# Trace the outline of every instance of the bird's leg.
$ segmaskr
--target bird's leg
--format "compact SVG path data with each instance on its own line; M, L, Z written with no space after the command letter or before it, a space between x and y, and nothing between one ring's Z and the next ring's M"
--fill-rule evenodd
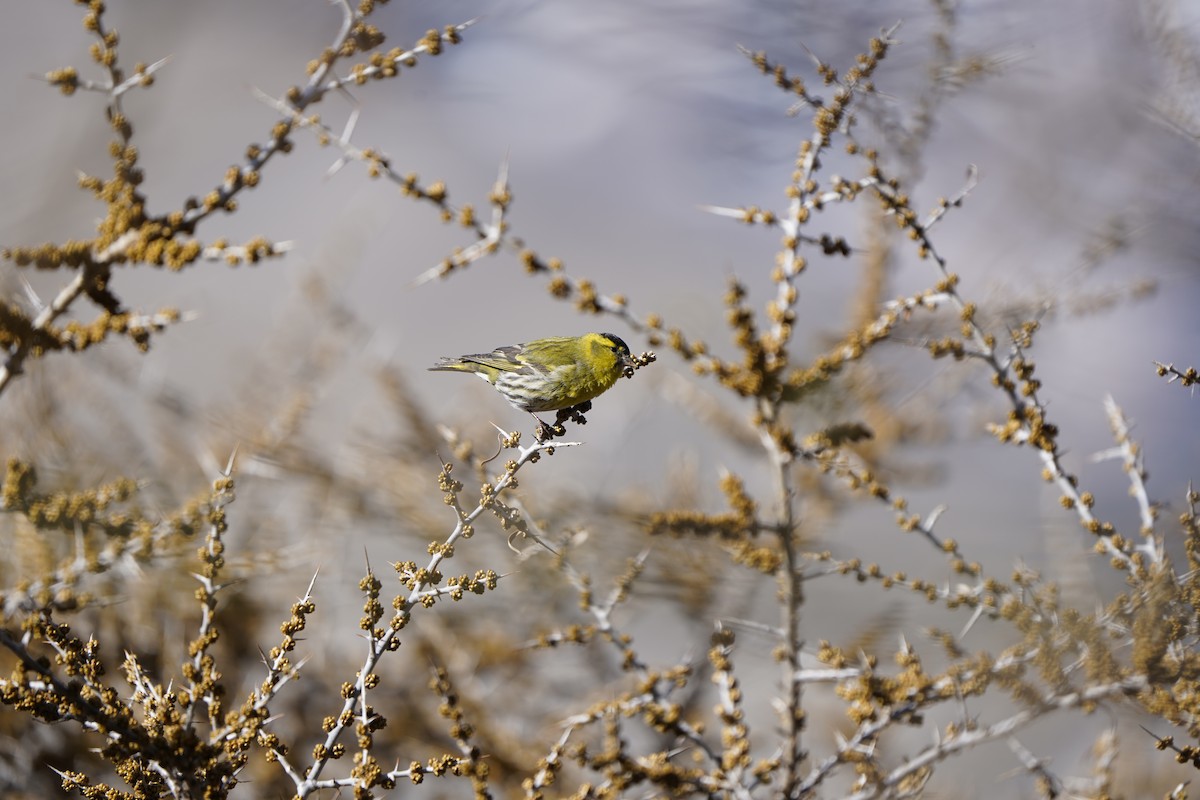
M535 438L539 443L543 443L553 438L556 434L555 428L561 428L561 425L557 424L552 427L539 417L531 412L531 415L537 424L534 433Z
M564 422L571 421L581 425L586 424L585 412L590 411L592 404L590 400L567 408L559 409L556 413L556 419L553 425L549 424L536 415L531 413L537 423L534 435L538 442L542 443L557 437L564 436L566 432Z

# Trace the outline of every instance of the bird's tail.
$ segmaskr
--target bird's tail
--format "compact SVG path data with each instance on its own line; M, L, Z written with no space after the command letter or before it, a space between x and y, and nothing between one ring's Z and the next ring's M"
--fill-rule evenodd
M471 372L476 371L471 364L459 358L442 357L432 366L427 369L430 371L450 371Z

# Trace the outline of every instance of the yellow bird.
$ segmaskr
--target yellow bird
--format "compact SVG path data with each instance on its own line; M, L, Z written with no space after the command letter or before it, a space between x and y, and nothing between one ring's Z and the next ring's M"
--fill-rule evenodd
M631 375L637 365L624 341L615 335L606 333L588 333L577 337L552 337L497 348L489 353L465 355L440 359L430 370L474 373L490 383L514 407L532 414L540 425L550 428L536 413L573 407L593 399L611 388L622 375Z

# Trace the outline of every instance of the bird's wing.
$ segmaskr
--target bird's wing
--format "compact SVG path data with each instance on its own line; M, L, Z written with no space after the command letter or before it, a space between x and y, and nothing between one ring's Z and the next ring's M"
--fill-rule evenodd
M517 346L507 346L498 348L490 353L466 355L460 357L462 361L474 363L504 372L515 372L530 367L529 363L518 358L523 350Z

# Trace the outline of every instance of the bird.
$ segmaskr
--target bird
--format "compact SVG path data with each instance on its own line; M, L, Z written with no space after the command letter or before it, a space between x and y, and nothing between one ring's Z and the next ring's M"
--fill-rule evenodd
M555 411L574 407L590 401L611 388L622 375L631 376L638 365L625 342L613 333L593 333L576 336L543 338L524 343L499 347L487 353L440 358L429 370L474 373L491 384L511 405L532 415L539 425L537 439L543 439L542 433L554 429L537 416L538 412Z

